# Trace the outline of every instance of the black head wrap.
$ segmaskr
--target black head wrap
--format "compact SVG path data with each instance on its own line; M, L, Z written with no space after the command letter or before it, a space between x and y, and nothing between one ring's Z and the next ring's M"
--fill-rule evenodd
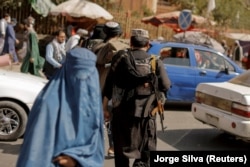
M92 34L91 39L103 39L103 41L106 37L106 35L103 30L104 26L104 24L98 24L94 27L93 32L93 36Z

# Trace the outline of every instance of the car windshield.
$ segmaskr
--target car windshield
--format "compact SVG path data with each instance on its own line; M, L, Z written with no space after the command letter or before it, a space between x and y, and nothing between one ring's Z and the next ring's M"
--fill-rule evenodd
M244 73L228 81L231 83L245 86L250 87L250 70L249 70Z

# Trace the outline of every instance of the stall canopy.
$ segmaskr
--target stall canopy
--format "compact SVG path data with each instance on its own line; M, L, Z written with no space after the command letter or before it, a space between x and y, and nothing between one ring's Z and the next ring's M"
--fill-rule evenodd
M163 13L147 17L142 18L141 20L142 22L147 24L151 24L155 26L159 26L161 25L166 26L172 28L175 32L179 32L181 31L178 24L178 18L181 12L182 11L172 11L174 12ZM192 21L191 25L188 30L190 30L195 29L196 25L200 25L206 23L207 23L207 19L201 16L192 14ZM213 26L215 23L210 21L210 22Z
M224 33L223 35L228 38L235 40L238 40L243 49L244 54L248 53L250 50L250 34L242 33Z
M242 33L224 33L224 36L231 39L245 41L250 41L250 34Z
M112 20L113 16L105 9L97 4L89 1L83 0L68 0L54 7L50 10L50 14L53 15L60 15L65 16L67 21L72 22L74 22L78 24L81 24L81 27L86 29L90 29L95 25L98 23L102 23L108 20Z
M69 16L78 18L80 17L84 17L92 19L97 19L102 18L106 20L110 20L113 19L113 16L106 10L102 7L95 3L90 2L85 0L70 0L65 2L64 2L52 8L50 12L53 15L58 15L60 14L65 15L69 15Z

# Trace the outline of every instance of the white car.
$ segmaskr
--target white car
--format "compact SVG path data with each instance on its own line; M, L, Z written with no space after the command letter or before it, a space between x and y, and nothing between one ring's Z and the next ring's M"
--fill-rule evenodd
M242 74L226 82L216 83L202 83L197 86L196 91L196 102L192 103L192 113L195 118L203 123L211 125L232 135L237 138L242 139L246 141L250 141L250 69Z
M41 90L47 82L47 80L43 78L17 72L8 71L0 69L0 140L8 141L15 140L22 136L24 133L27 122L27 117L30 111L34 101L36 97Z

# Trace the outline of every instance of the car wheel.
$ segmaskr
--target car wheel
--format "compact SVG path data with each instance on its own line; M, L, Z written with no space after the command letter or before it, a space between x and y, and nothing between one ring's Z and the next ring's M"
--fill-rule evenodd
M27 115L25 111L21 106L16 103L9 101L0 101L0 140L5 141L11 141L16 140L21 136L24 134L25 129L27 122Z

